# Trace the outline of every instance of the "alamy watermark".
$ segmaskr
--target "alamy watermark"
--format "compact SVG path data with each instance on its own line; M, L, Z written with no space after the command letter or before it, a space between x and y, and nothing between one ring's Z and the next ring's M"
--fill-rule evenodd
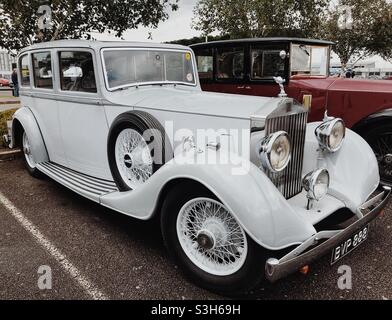
M39 289L42 290L51 290L52 288L52 270L50 266L46 265L41 265L38 269L38 279L37 284Z
M52 27L52 10L50 6L48 5L42 5L38 7L37 13L40 14L40 15L38 19L38 28L41 30L50 30Z
M346 265L340 265L338 269L338 274L340 275L337 282L338 288L341 290L352 290L353 287L352 282L352 269L350 266Z

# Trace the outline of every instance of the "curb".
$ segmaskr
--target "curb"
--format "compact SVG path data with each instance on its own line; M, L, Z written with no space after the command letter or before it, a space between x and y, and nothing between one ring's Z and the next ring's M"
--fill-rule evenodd
M20 101L15 100L11 100L7 101L8 100L4 101L0 101L0 105L4 105L15 104L20 104Z
M2 161L13 160L22 156L22 154L21 150L17 149L11 149L8 151L0 151L0 161Z

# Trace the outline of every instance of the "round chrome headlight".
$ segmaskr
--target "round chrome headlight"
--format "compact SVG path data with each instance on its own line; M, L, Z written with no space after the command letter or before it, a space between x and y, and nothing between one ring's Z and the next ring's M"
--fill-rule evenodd
M324 197L327 193L329 188L330 180L329 172L325 169L320 169L310 173L304 177L303 182L303 186L307 193L308 198L314 200L319 200Z
M331 152L335 152L340 149L344 140L346 130L345 125L342 119L338 118L326 121L316 128L315 133L318 140L321 148L326 149Z
M258 151L263 167L273 172L280 172L284 170L287 166L291 158L291 144L290 139L288 135L285 131L280 131L270 135L262 140Z

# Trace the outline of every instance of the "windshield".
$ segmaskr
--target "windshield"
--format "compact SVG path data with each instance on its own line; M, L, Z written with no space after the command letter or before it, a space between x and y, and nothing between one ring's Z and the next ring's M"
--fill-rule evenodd
M175 83L189 85L196 85L196 81L194 73L192 54L188 51L180 51L148 49L139 50L131 49L109 49L103 51L104 63L108 88L112 90L132 86L132 85L149 84Z
M302 75L323 76L327 76L328 72L329 46L319 46L303 45L293 44L291 52L291 75Z

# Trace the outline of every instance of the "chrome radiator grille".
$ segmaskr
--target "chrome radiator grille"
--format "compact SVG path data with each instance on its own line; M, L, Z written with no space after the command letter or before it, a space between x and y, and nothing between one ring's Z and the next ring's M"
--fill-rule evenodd
M267 172L267 174L271 180L280 191L284 195L286 199L291 198L302 191L302 174L304 151L304 147L306 131L306 126L308 117L308 113L302 106L293 104L293 101L289 102L286 100L283 105L266 119L266 128L265 126L266 135L282 130L287 132L291 138L292 152L292 158L287 168L282 172L278 174Z

